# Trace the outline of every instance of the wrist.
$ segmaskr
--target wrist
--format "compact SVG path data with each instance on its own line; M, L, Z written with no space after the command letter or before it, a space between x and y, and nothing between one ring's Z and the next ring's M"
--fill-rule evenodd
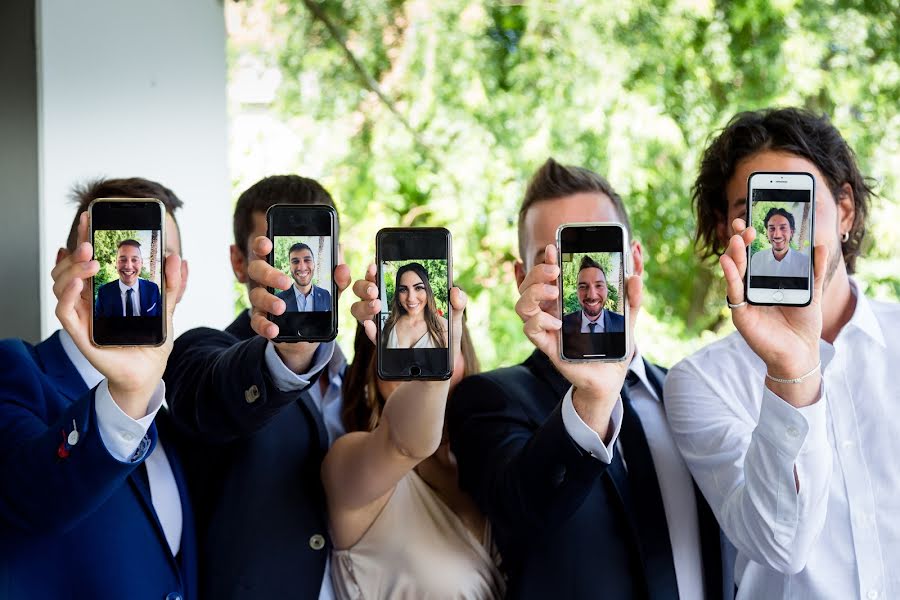
M146 416L148 407L154 392L159 384L159 378L156 381L145 383L107 381L110 396L123 412L131 418L136 420Z
M315 351L318 347L318 343L297 342L299 343L275 343L274 346L279 357L288 369L297 374L305 374L310 368Z
M598 435L604 444L608 443L612 431L611 422L612 413L618 398L618 394L610 398L609 394L605 394L583 388L574 388L572 396L572 401L574 409L583 422Z

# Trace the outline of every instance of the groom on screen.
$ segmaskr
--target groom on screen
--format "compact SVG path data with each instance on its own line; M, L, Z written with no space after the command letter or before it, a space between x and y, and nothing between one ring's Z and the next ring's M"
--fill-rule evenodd
M119 242L117 247L116 268L120 279L105 284L99 289L95 307L95 317L105 317L158 316L160 312L160 294L159 287L151 281L140 278L142 267L141 245L137 240L126 239Z
M281 292L275 295L286 303L286 312L300 312L331 311L331 296L330 292L313 284L312 282L316 267L315 258L311 248L305 243L299 242L292 245L289 251L289 272L294 282L290 289Z
M577 283L578 300L581 310L567 314L563 317L563 329L564 335L579 333L605 333L624 332L625 327L624 315L604 309L609 293L606 274L601 265L589 256L583 256L579 268Z

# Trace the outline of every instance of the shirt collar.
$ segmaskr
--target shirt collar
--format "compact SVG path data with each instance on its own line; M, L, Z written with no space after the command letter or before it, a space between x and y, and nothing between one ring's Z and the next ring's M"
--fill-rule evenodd
M125 285L120 279L118 280L120 291L125 294L127 290L130 289L137 291L138 286L140 281L139 279L131 286L129 286Z
M582 317L582 327L590 323L603 323L603 319L604 315L603 312L605 309L604 307L599 315L596 320L591 321L583 310L581 311Z
M292 287L296 296L304 296L308 298L312 295L314 290L314 286L311 286L310 291L308 294L303 294L301 290L295 285L297 284L292 284Z
M881 327L874 313L870 302L861 291L857 282L852 278L850 278L850 284L851 290L856 299L856 306L853 314L850 320L845 327L855 327L868 336L880 346L883 348L887 347Z
M648 392L654 400L659 401L656 393L648 378L644 361L639 349L635 348L635 352L628 370L634 373L645 387Z
M93 367L76 346L74 341L65 329L59 330L59 339L65 353L89 389L96 387L104 378L102 374Z

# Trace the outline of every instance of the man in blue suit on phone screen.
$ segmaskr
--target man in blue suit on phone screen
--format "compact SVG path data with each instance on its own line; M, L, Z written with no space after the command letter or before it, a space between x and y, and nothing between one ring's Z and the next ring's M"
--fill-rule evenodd
M581 310L567 314L563 318L563 327L564 335L583 333L593 334L606 333L620 333L625 331L625 320L623 315L604 308L607 301L609 292L606 274L601 265L589 256L585 255L580 262L577 283L577 295Z
M134 178L97 181L77 191L79 207L66 247L59 250L53 272L56 314L64 327L36 345L17 339L0 340L0 507L0 598L11 600L86 598L101 600L193 600L197 592L197 562L193 516L176 446L176 438L163 403L166 388L161 379L172 346L171 342L157 347L95 347L90 342L90 318L93 307L89 278L99 270L88 241L87 207L94 198L158 198L167 208L166 284L168 332L177 300L182 292L186 265L179 260L180 240L172 213L183 204L170 190L152 181Z
M143 262L140 243L132 239L126 239L119 242L117 247L116 268L120 279L105 284L99 289L95 306L95 317L159 316L160 312L160 288L153 282L140 278Z
M285 301L286 307L286 312L315 312L331 310L331 296L330 292L312 283L316 268L315 258L311 248L305 243L299 242L292 245L289 251L290 274L294 282L290 289L277 293L277 297Z

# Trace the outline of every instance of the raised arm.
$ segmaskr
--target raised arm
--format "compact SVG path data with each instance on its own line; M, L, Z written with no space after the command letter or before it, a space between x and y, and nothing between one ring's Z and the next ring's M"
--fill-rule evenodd
M377 427L371 432L353 432L339 438L328 452L322 467L322 476L327 498L334 542L337 549L354 545L374 521L396 485L410 470L437 451L442 437L445 407L449 390L449 381L405 382L396 389L387 400ZM354 316L363 321L370 338L374 340L374 324L372 320L381 307L374 281L374 268L370 267L365 280L357 281L353 289L361 299L353 305ZM461 289L452 288L450 298L454 317L452 347L453 354L460 352L460 334L466 301Z

